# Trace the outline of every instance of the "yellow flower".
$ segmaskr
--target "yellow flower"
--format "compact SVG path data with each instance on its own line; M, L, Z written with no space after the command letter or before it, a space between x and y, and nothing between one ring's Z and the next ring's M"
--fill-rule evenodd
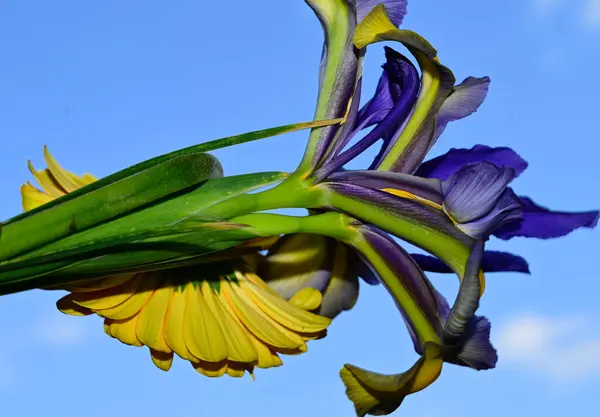
M252 377L254 368L270 368L282 365L279 354L300 354L307 350L306 341L324 337L331 320L309 312L320 307L322 297L319 291L309 288L300 291L287 302L254 273L264 259L258 252L238 258L157 272L126 274L80 281L65 287L46 289L63 289L71 293L57 301L57 308L64 313L77 316L96 314L104 318L104 331L128 346L148 346L154 365L165 371L170 369L175 354L191 363L198 372L209 377L218 377L225 374L241 378L247 370ZM37 172L30 163L30 169L42 189L38 189L28 183L22 187L23 208L30 210L96 180L89 174L80 177L62 168L45 148L44 152L48 168Z

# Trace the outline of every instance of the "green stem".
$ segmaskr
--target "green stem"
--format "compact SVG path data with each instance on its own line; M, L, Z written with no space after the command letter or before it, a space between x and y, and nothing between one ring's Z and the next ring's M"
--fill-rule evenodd
M332 212L305 217L300 217L271 214L253 214L236 217L230 220L234 222L245 224L253 227L255 233L259 236L271 236L280 234L303 233L309 233L327 236L347 244L363 255L376 270L385 287L396 303L400 306L411 322L422 344L429 341L440 344L440 340L437 332L403 284L402 277L397 276L394 271L388 265L386 261L367 241L357 227L353 226L356 220L344 214Z

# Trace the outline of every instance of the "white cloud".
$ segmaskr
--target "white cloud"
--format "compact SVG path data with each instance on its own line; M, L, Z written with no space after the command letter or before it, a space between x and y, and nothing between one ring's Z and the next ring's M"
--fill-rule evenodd
M33 336L39 341L45 344L53 346L71 346L79 344L85 339L86 335L85 319L81 317L73 317L57 314L50 318L43 318L33 325Z
M531 370L559 382L586 380L593 377L600 376L600 336L593 336L599 333L594 331L594 323L589 320L578 318L554 318L531 314L513 318L503 325L496 334L496 342L503 361L519 365L522 368Z
M589 27L600 28L600 0L586 0L583 13L583 19L585 24Z

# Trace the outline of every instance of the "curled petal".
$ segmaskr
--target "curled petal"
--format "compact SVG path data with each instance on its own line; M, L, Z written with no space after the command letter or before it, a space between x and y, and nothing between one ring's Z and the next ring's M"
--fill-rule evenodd
M444 345L450 346L459 344L465 336L469 322L479 307L479 301L482 289L479 273L484 250L484 243L480 241L474 247L467 263L465 274L461 282L460 288L455 302L448 315L442 332Z
M516 223L512 223L503 225L494 231L494 235L501 239L506 240L516 237L530 237L544 239L555 238L564 236L579 228L595 228L598 223L600 211L576 212L566 212L552 211L535 203L529 197L518 197L523 207L523 221Z
M513 150L509 148L505 147L492 148L484 145L476 145L470 149L459 149L453 148L445 154L425 162L416 171L415 175L426 178L436 178L443 181L447 179L463 167L474 163L483 162L491 163L500 167L506 167L514 169L515 176L519 176L527 167L528 163Z
M440 349L436 344L426 343L424 351L424 355L406 372L394 375L385 375L372 372L347 364L340 372L340 376L346 387L346 394L354 404L358 416L363 417L368 414L377 415L389 415L400 406L407 395L417 392L425 388L435 381L440 375L443 363Z
M494 368L498 359L497 351L492 345L490 341L490 335L491 325L488 319L484 317L473 315L468 321L465 332L461 339L460 343L444 347L443 357L445 362L467 367L477 370L482 370ZM440 320L445 323L450 313L451 309L446 300L440 293L436 291L436 296L438 303Z
M520 202L511 190L507 188L508 183L514 178L515 174L513 168L499 167L490 163L480 163L468 165L462 168L442 184L445 197L443 206L444 210L463 232L475 238L482 238L504 223L519 220L522 214Z

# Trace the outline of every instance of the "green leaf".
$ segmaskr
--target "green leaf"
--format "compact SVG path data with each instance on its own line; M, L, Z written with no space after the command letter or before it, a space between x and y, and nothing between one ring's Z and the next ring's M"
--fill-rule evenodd
M179 262L224 249L256 236L219 219L213 214L207 216L202 213L218 203L234 197L281 181L287 175L280 172L267 172L220 178L207 181L198 188L88 229L57 240L19 257L0 263L0 293L12 292L18 282L18 290L30 289L53 284L59 281L68 281L82 276L101 276L128 270L135 271L137 267L159 264L161 269L168 262ZM43 279L39 278L40 274L51 274Z
M222 176L222 168L217 159L208 154L194 153L174 158L148 168L72 199L58 199L56 204L49 204L42 210L18 220L9 222L2 227L0 238L0 260L6 260L30 250L119 216L190 187L196 186L209 179Z

